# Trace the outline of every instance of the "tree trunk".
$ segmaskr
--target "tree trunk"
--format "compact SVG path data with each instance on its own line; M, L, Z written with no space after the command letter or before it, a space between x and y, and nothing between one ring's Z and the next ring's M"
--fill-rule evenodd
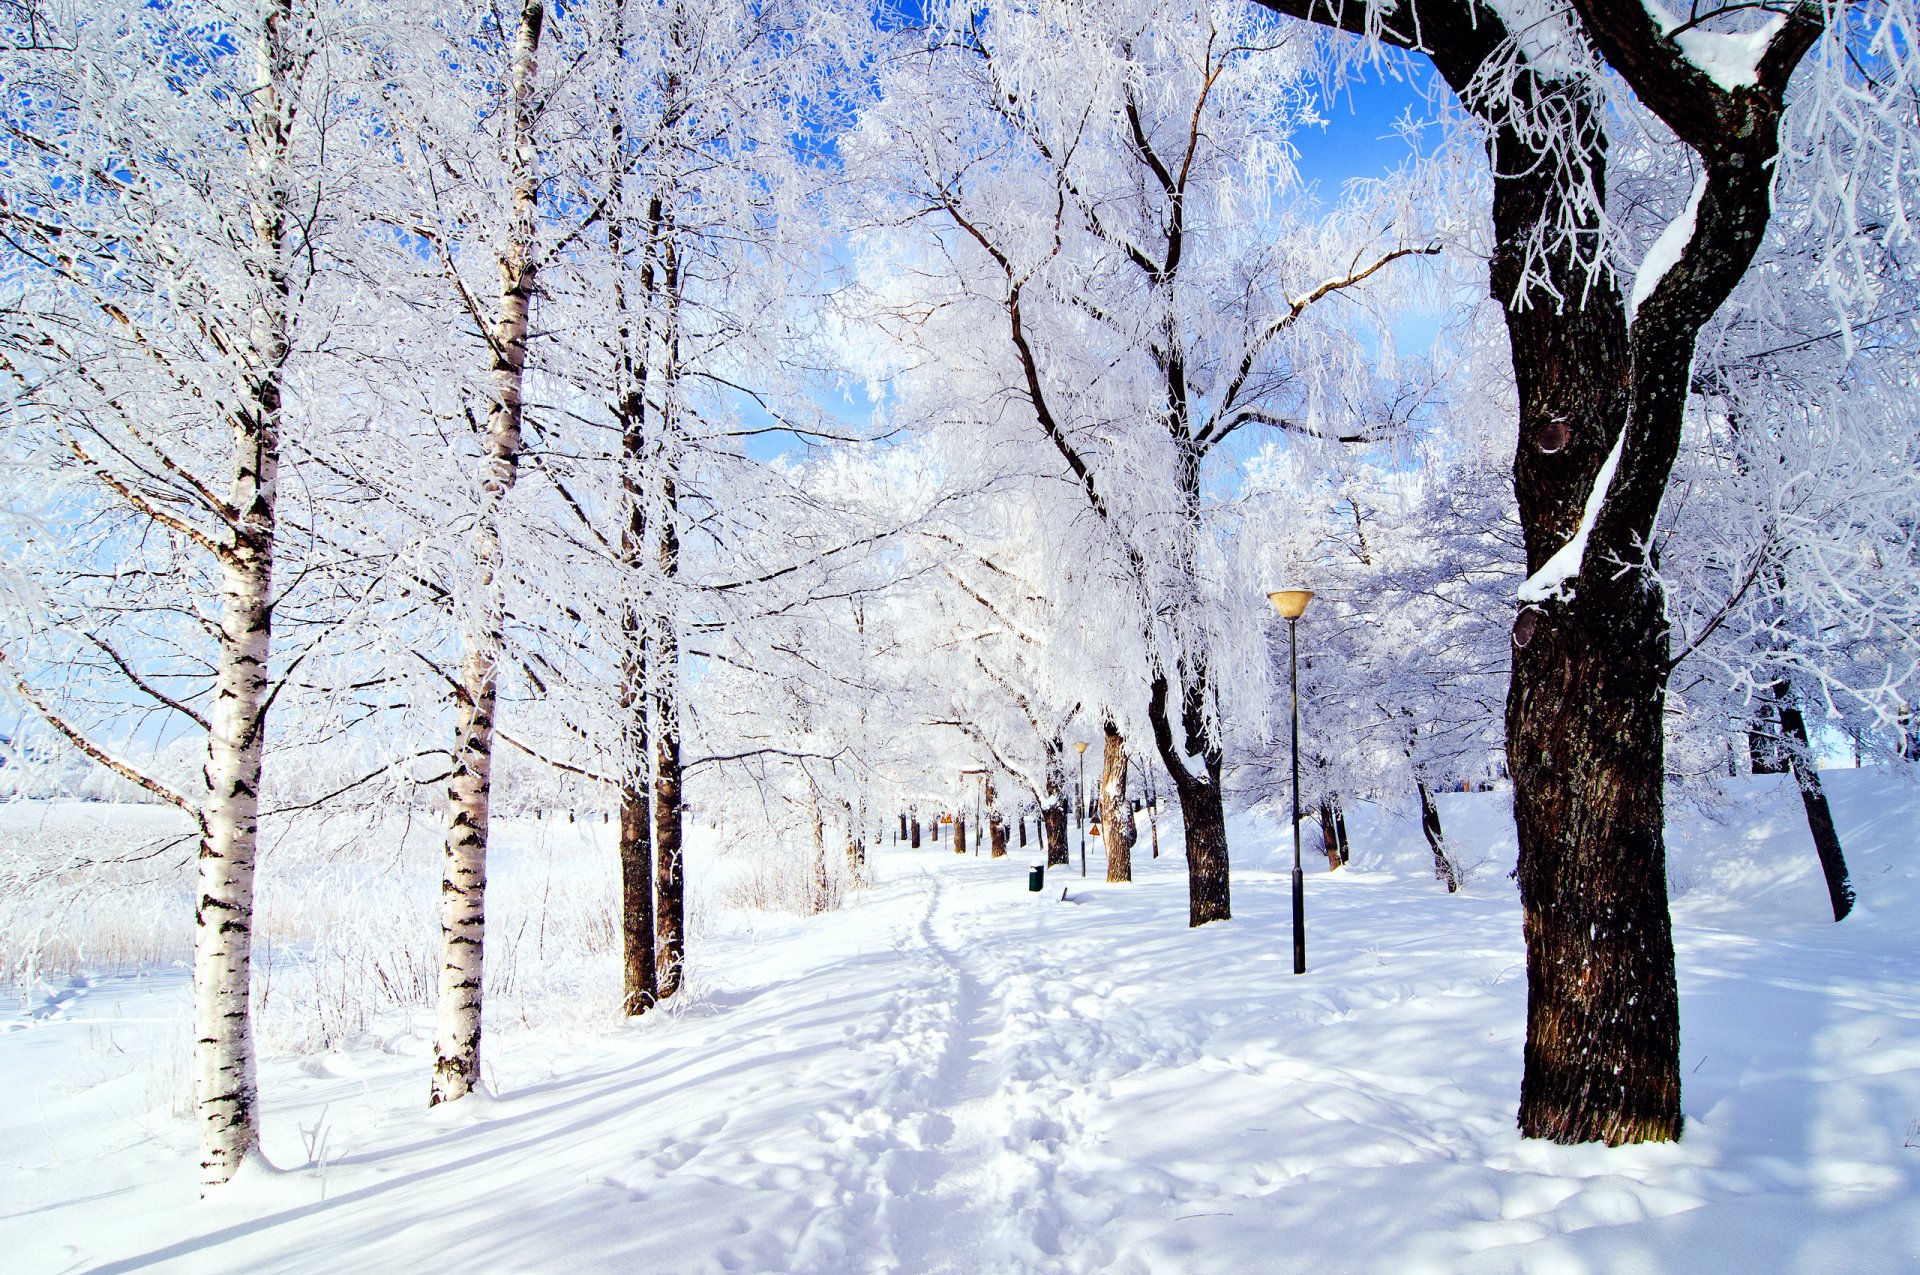
M622 877L623 1014L630 1017L645 1013L658 999L655 941L650 787L644 779L622 785L619 833L619 854Z
M1069 865L1068 832L1068 818L1064 761L1064 743L1058 735L1047 741L1045 781L1045 800L1040 814L1048 867Z
M1329 871L1335 870L1342 865L1339 841L1334 825L1331 800L1323 796L1319 804L1319 819L1323 848L1329 864Z
M1182 713L1187 756L1200 758L1203 770L1195 776L1176 747L1168 709L1168 678L1158 673L1150 684L1149 717L1162 764L1174 782L1183 820L1189 888L1189 927L1231 918L1231 909L1225 811L1219 781L1224 761L1217 745L1207 740L1202 730L1199 703L1203 702L1207 681L1203 670L1191 676Z
M1781 677L1772 684L1771 697L1788 744L1787 756L1802 799L1809 827L1826 884L1835 922L1843 920L1853 909L1855 898L1837 831L1811 750L1807 729L1790 682Z
M954 849L956 854L964 856L967 852L967 832L964 814L955 815L954 824Z
M649 684L651 622L638 599L630 598L622 605L620 707L626 727L618 838L622 880L623 1014L637 1017L659 1000L652 830L653 689ZM620 210L606 220L615 314L614 411L621 434L620 499L626 510L620 526L620 562L631 583L638 581L653 542L647 520L647 392L661 239L665 226L665 203L657 192L647 203L639 280L641 322L637 339L632 326L633 311L625 284L626 214ZM609 106L611 147L607 158L612 206L621 209L628 165L622 112L617 104ZM614 14L617 59L625 59L625 0Z
M996 807L996 791L990 774L986 777L984 797L991 859L1006 857L1009 833L1006 822Z
M921 824L916 815L910 822L910 839L909 844L911 849L921 849Z
M236 443L247 448L237 459L232 491L233 507L248 511L223 568L219 654L205 768L206 792L198 867L194 961L196 1114L201 1126L203 1186L225 1183L257 1143L255 1112L257 1088L250 1013L250 958L258 808L266 718L277 455L277 411L270 427L236 429Z
M1664 879L1661 660L1618 650L1615 641L1665 642L1651 615L1639 621L1595 632L1570 625L1555 631L1553 659L1523 658L1543 643L1539 637L1516 655L1514 685L1508 713L1509 756L1515 779L1515 817L1523 849L1519 865L1529 981L1528 1037L1521 1100L1522 1132L1565 1142L1666 1140L1680 1133L1677 989Z
M513 226L500 266L502 283L491 349L494 402L489 406L484 504L474 533L473 562L478 596L469 623L460 679L442 888L443 963L440 978L436 1053L430 1105L458 1099L473 1089L479 1077L484 969L483 948L485 865L489 828L491 753L503 619L500 582L499 508L514 485L521 446L522 383L526 352L529 303L535 282L534 222L537 179L532 132L532 104L537 50L544 21L543 0L524 0L519 20L507 104L508 165L512 174Z
M203 1189L226 1183L257 1145L257 1078L251 1019L251 941L262 761L271 695L268 691L282 394L293 302L286 258L289 196L285 166L293 104L287 96L295 70L287 44L293 17L289 0L275 0L263 12L254 51L260 88L250 100L249 170L257 185L250 209L260 302L251 334L247 408L231 413L231 476L227 503L236 516L231 539L220 555L221 597L213 703L209 717L195 895L193 1082Z
M813 848L809 881L809 910L816 915L828 911L830 885L825 843L824 823L816 792L810 798L810 808Z
M1422 831L1429 843L1434 860L1436 879L1445 882L1449 893L1458 892L1459 882L1456 870L1447 851L1439 813L1429 788L1424 781L1416 781L1422 816Z
M1340 862L1344 865L1350 862L1350 848L1344 816L1343 805L1337 794L1331 798Z
M653 788L656 867L656 969L659 999L664 1000L676 994L683 982L685 958L685 882L683 856L683 830L684 816L679 728L677 722L677 686L656 719L656 756ZM677 665L678 642L669 638L667 648Z
M848 835L846 850L846 863L850 885L860 883L865 876L866 850L864 836L865 803L863 797L860 808L856 813L851 801L842 800L843 813L847 821Z
M1128 761L1123 738L1113 722L1104 725L1104 745L1100 791L1100 817L1107 862L1107 880L1112 883L1131 882L1131 850L1137 839L1137 831L1131 806L1127 796Z

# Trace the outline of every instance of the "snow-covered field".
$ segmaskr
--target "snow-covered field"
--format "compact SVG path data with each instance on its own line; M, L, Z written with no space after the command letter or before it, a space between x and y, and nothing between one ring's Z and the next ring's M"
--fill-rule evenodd
M311 1041L282 1030L261 1064L266 1160L209 1201L197 1201L194 1130L179 1114L187 1037L184 971L162 964L39 981L0 1018L0 1270L435 1270L1276 1272L1920 1271L1920 793L1879 772L1827 772L1862 907L1833 926L1795 797L1778 781L1743 781L1714 816L1676 809L1672 831L1688 1130L1680 1144L1612 1150L1522 1142L1513 1131L1526 988L1503 794L1443 797L1448 834L1477 870L1462 897L1438 888L1414 823L1355 811L1353 867L1331 875L1308 856L1309 975L1291 974L1285 843L1275 826L1235 826L1234 921L1189 932L1180 859L1140 857L1131 887L1053 874L1044 894L1027 893L1024 854L1000 862L885 846L874 855L877 882L842 911L811 918L720 912L707 919L687 1004L629 1027L609 1017L612 951L576 938L594 928L581 885L612 880L599 826L520 847L518 906L560 890L576 913L536 962L524 917L515 977L488 1029L489 1096L426 1111L428 1015L389 1009Z

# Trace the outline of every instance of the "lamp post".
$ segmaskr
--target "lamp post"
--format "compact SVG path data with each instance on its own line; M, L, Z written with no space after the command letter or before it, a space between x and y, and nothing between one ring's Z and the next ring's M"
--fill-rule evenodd
M1297 668L1297 622L1315 594L1299 588L1270 592L1268 596L1277 613L1288 623L1291 704L1292 806L1293 844L1292 899L1294 974L1306 973L1304 911L1304 882L1301 860L1299 757L1299 710Z
M1076 795L1076 824L1079 835L1080 863L1083 879L1086 875L1086 843L1085 822L1086 810L1084 772L1084 756L1090 744L1083 742L1077 742L1073 745L1079 754L1078 765L1078 777Z

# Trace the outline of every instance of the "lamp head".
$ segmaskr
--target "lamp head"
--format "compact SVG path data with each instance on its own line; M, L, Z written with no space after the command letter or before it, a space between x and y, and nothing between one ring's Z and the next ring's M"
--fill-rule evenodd
M1083 754L1088 749L1089 744L1085 742L1075 742L1074 746L1077 751Z
M1270 601L1281 618L1289 620L1296 620L1303 614L1314 595L1313 591L1301 589L1288 589L1271 592L1268 595Z

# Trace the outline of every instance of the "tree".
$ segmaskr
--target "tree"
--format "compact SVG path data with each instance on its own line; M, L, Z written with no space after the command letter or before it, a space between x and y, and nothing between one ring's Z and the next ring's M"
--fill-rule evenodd
M1324 0L1259 0L1268 8L1424 53L1484 129L1493 172L1491 291L1504 304L1520 409L1514 478L1531 577L1521 591L1506 739L1514 786L1529 977L1528 1037L1518 1122L1524 1134L1568 1142L1665 1140L1681 1134L1677 996L1665 889L1662 713L1671 658L1661 587L1646 552L1678 449L1697 336L1749 267L1766 229L1789 78L1817 43L1832 76L1844 75L1847 36L1828 33L1822 4L1793 4L1772 15L1750 15L1743 5L1665 20L1648 6L1573 0L1572 10L1435 0L1399 8ZM1633 91L1623 109L1651 111L1700 168L1694 192L1645 252L1626 292L1606 259L1609 70Z
M140 9L7 7L9 88L0 225L10 303L0 344L0 373L10 379L8 465L53 480L54 492L17 493L10 514L38 504L49 519L8 538L40 585L39 620L0 649L16 691L84 754L193 816L200 834L195 904L193 1079L205 1186L225 1183L257 1145L256 1077L249 1001L253 890L268 713L286 680L271 671L276 614L297 615L300 573L275 587L281 525L280 467L296 369L306 363L301 321L334 210L323 157L332 77L315 51L343 32L296 0L218 7L187 4ZM205 763L198 785L157 777L122 757L103 727L34 685L59 665L66 642L81 652L68 671L84 679L92 666L123 682L111 699L163 715L159 740L190 730L205 737Z
M926 296L893 299L887 329L941 374L985 385L973 405L945 418L1018 440L1022 465L1069 499L1051 532L1070 541L1077 590L1060 601L1069 613L1102 616L1085 664L1115 670L1109 686L1087 688L1089 707L1145 720L1185 816L1192 926L1230 917L1220 701L1231 698L1214 647L1246 640L1253 613L1222 599L1208 543L1207 464L1229 437L1248 427L1283 429L1315 441L1368 438L1343 426L1355 386L1370 386L1360 342L1349 324L1318 320L1328 297L1365 302L1374 279L1404 256L1438 250L1412 241L1395 208L1355 206L1320 224L1283 199L1287 184L1283 145L1299 109L1291 90L1314 56L1310 41L1287 41L1241 8L1036 3L981 10L951 4L922 47L895 59L853 148L892 190L876 220L925 230L917 249L946 265Z

